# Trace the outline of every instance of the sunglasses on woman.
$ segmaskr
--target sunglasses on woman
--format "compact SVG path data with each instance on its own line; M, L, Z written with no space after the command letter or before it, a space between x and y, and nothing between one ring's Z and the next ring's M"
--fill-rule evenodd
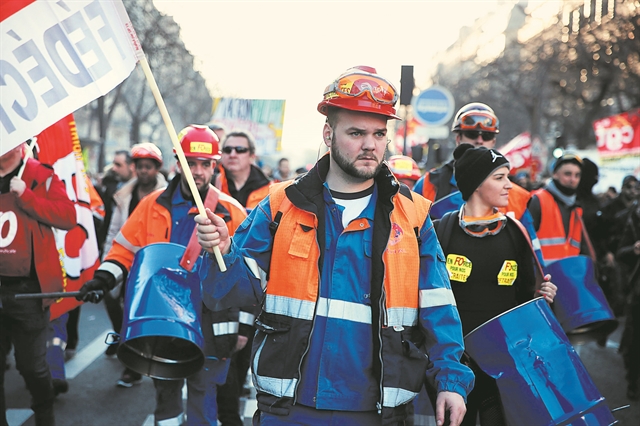
M222 148L222 152L226 154L231 154L233 150L235 150L237 154L241 154L245 153L249 151L249 147L239 146L226 146Z

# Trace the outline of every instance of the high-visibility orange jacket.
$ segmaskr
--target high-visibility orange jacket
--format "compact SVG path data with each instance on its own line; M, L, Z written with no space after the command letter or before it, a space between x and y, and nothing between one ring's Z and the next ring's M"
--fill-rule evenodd
M546 264L568 257L579 255L581 250L582 232L582 225L579 217L582 213L582 209L578 206L572 210L570 218L569 230L565 233L562 217L558 204L551 193L545 189L539 189L531 193L539 199L541 211L540 224L537 234L541 246L544 259Z
M270 183L266 183L266 184L256 189L250 193L246 202L245 206L248 211L252 210L263 199L269 194ZM228 180L226 173L223 167L219 167L219 172L215 179L215 187L219 189L224 193L228 195L231 194L229 189Z

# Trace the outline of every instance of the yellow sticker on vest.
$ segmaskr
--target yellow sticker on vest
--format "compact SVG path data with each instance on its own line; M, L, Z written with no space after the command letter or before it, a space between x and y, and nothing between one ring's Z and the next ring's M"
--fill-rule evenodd
M512 260L505 260L501 269L497 277L498 284L504 286L511 286L515 281L517 277L517 272L518 266L516 261Z
M462 255L452 254L448 254L446 262L446 267L449 272L450 280L455 281L462 282L466 282L471 273L472 269L472 263L469 259Z

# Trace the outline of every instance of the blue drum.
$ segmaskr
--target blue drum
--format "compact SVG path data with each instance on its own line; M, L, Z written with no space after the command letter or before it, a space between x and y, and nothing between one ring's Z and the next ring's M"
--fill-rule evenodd
M179 263L185 252L185 246L169 243L157 243L144 247L136 253L127 281L124 304L124 318L117 355L121 362L131 369L147 376L162 379L176 379L185 378L199 371L204 363L204 341L201 326L202 305L199 275L182 268ZM193 270L198 271L197 265Z
M587 371L544 298L538 298L510 310L488 321L465 336L465 351L481 370L496 380L508 425L571 425L575 426L598 425L611 425L617 423Z
M573 256L550 263L545 268L545 273L551 274L551 281L558 286L557 294L554 300L553 309L559 322L573 344L581 344L591 340L605 338L616 328L618 323L601 288L595 278L593 261L588 256Z
M456 191L444 197L433 203L430 211L430 215L432 219L439 219L443 217L446 213L453 211L459 210L464 203L460 192Z

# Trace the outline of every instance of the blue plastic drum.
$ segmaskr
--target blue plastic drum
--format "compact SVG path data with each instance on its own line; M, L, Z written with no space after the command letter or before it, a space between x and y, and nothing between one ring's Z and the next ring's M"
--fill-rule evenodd
M594 268L591 258L584 256L573 256L553 262L545 267L545 273L551 274L551 281L559 287L554 301L553 310L559 322L573 344L581 344L591 340L597 340L601 338L605 338L616 328L618 323L601 288L595 279Z
M144 247L136 253L127 281L124 304L124 319L117 355L121 362L134 371L154 378L165 379L177 379L187 377L199 371L204 363L204 341L201 326L202 303L199 277L197 273L189 272L182 268L179 264L186 247L170 243L159 243ZM196 264L194 271L199 270Z
M611 425L617 423L611 412L546 301L542 298L538 298L510 310L490 320L468 334L465 338L466 352L483 371L496 380L508 425L572 425L576 426L591 425Z

